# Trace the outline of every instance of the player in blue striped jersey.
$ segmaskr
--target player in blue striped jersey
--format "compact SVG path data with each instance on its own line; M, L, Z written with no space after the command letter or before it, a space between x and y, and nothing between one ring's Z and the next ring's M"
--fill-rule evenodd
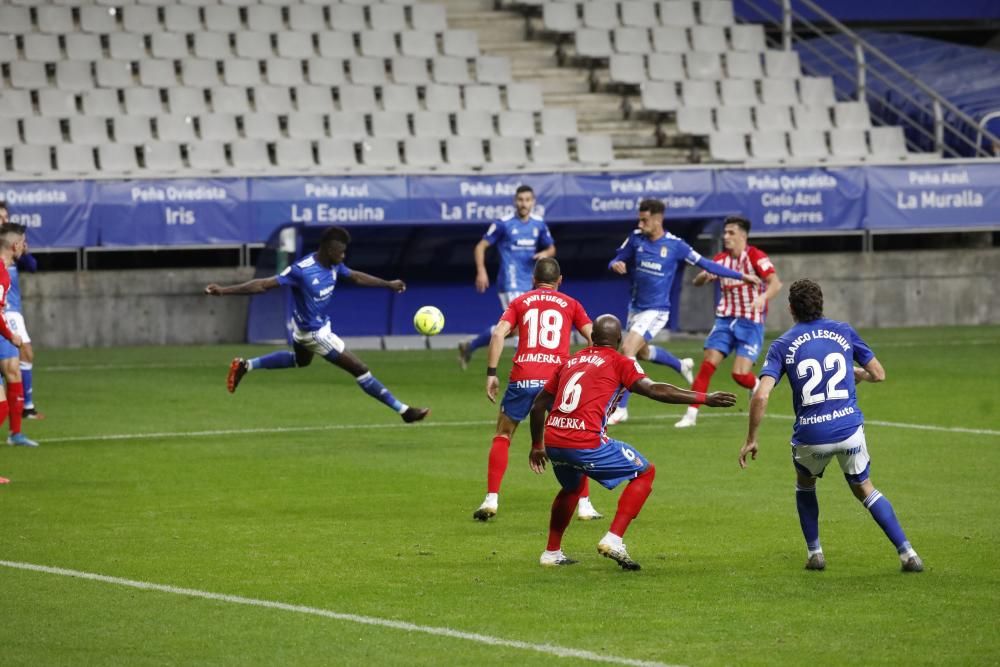
M419 421L427 416L430 409L411 407L398 400L373 375L360 359L345 349L344 343L332 330L327 308L339 278L360 286L388 288L400 294L407 288L401 280L387 281L365 273L351 270L343 263L350 240L348 231L339 227L330 227L323 233L317 251L301 259L278 275L227 287L211 284L204 289L206 293L213 296L257 294L282 286L290 286L293 302L293 316L292 323L293 351L283 350L252 359L235 358L232 362L227 380L228 391L234 392L246 374L257 369L282 369L308 366L316 354L351 374L363 391L393 409L408 423Z
M491 245L497 249L500 259L497 280L497 288L502 310L506 310L512 299L532 289L534 265L538 259L555 256L556 252L554 241L543 218L533 212L536 201L533 189L525 184L515 189L515 214L499 219L492 224L474 249L474 259L477 270L475 286L479 293L484 293L490 284L485 262L486 251ZM489 345L495 325L485 329L473 339L459 343L459 363L464 371L467 367L473 352L477 349Z
M819 537L819 510L815 486L831 459L836 458L853 493L869 512L896 548L904 572L923 571L922 561L909 543L889 501L872 484L869 478L870 462L864 431L864 420L856 399L855 382L882 382L886 373L869 347L849 324L824 318L822 289L812 280L798 280L789 289L789 306L796 324L771 344L760 376L760 383L751 401L748 434L739 456L740 467L746 468L748 454L755 460L758 449L757 435L772 390L783 375L787 375L791 386L795 421L791 442L793 463L797 474L796 501L801 527L807 546L807 570L824 570L826 564Z

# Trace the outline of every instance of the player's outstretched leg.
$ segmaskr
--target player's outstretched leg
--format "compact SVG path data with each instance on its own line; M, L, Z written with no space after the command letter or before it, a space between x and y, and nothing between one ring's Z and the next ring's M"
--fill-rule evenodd
M862 500L860 493L864 493L859 486L852 485L852 489L890 540L896 548L901 562L901 571L906 572L923 572L923 566L922 561L907 539L890 502L877 490L868 483L868 492Z
M253 370L262 369L270 370L296 367L296 358L292 351L284 350L279 350L263 356L249 359L239 358L234 358L231 363L227 379L227 388L230 393L234 393L246 374Z
M818 502L816 494L815 480L803 480L801 476L796 486L796 505L800 521L800 525L807 547L807 561L804 569L811 570L824 570L826 565L819 537L819 528L818 524L819 512Z
M710 383L711 378L716 369L716 365L709 361L703 360L698 373L693 382L691 387L691 391L706 393ZM675 423L675 427L680 428L687 428L695 426L697 421L699 405L692 405L687 408L686 413L682 419Z
M561 548L562 537L572 518L574 510L577 506L585 477L578 473L580 479L575 489L571 491L566 489L564 485L553 501L550 518L549 534L546 549L541 555L539 561L542 566L560 566L574 564L578 561L566 557Z
M628 483L619 500L617 511L609 530L598 544L597 549L600 554L615 561L625 570L635 571L641 569L640 565L629 556L623 537L631 521L637 516L652 490L652 483L655 478L655 465L649 464L648 468L641 474Z
M510 436L506 434L498 434L493 438L488 459L487 490L486 496L482 503L473 514L473 518L480 521L487 521L496 515L498 508L498 502L500 487L508 465L510 441Z
M473 354L475 350L488 345L491 339L494 327L492 326L481 332L470 340L460 342L458 345L459 361L462 370L466 370Z
M683 376L689 385L693 382L693 371L694 362L692 358L680 359L665 349L651 344L646 345L646 359L654 363L668 366Z

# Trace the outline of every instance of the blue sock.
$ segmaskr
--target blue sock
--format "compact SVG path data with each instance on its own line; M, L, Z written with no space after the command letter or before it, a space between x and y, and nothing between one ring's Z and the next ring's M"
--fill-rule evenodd
M361 389L371 396L382 402L400 414L405 410L405 406L390 393L386 387L369 372L355 378Z
M278 351L259 357L251 359L248 362L251 369L277 369L290 368L295 366L295 355L290 351L285 350L283 351Z
M809 551L821 551L818 526L819 510L815 486L811 488L804 488L796 485L796 503L800 521L800 525Z
M489 345L492 335L494 327L492 325L479 334L470 341L468 350L470 354L475 350Z
M33 383L32 379L33 373L33 364L26 362L21 362L20 366L24 396L24 408L33 408Z
M622 394L618 404L618 408L627 409L627 407L631 392L627 390L622 393Z
M872 516L896 548L899 553L905 553L910 549L910 545L889 501L878 490L874 490L863 502L864 506L868 509Z
M664 349L652 345L648 345L648 351L650 355L650 361L659 364L668 366L680 374L681 371L681 360Z

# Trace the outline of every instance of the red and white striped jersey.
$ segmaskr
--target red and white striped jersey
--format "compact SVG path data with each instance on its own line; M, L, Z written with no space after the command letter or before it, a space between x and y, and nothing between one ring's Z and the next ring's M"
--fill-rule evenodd
M763 323L766 317L767 307L762 311L755 311L752 306L754 297L766 290L766 278L775 273L774 267L767 255L758 248L748 245L738 257L734 257L726 250L713 257L715 262L738 272L757 275L762 281L759 287L747 284L739 280L724 278L720 279L721 297L717 305L716 314L720 317L733 317L747 319L755 323Z

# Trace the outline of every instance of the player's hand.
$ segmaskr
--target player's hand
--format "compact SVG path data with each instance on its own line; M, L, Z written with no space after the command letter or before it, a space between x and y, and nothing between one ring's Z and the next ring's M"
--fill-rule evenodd
M495 376L488 376L486 380L486 393L488 398L492 403L496 403L496 397L498 393L499 385L499 379Z
M705 405L712 407L730 407L736 404L736 397L734 394L727 392L711 392L706 395Z
M477 272L475 281L475 285L477 292L484 293L488 289L489 285L489 278L485 272Z
M739 464L742 470L748 467L747 455L749 454L753 460L755 460L758 452L758 446L756 440L748 440L741 448L739 456Z
M544 473L548 458L544 448L538 449L532 448L529 454L529 464L531 468L536 474L540 474Z
M618 261L611 263L610 267L612 271L620 275L625 275L627 272L627 267L624 261Z
M758 286L762 283L759 277L753 274L743 273L742 278L743 282L751 285Z
M217 284L210 284L205 287L204 292L209 295L215 296L219 296L223 295L221 287Z
M767 300L763 294L759 294L755 296L752 302L752 307L755 311L759 312L763 312L766 306Z
M405 282L399 279L395 280L388 281L388 288L392 290L397 293L405 292L406 288Z

